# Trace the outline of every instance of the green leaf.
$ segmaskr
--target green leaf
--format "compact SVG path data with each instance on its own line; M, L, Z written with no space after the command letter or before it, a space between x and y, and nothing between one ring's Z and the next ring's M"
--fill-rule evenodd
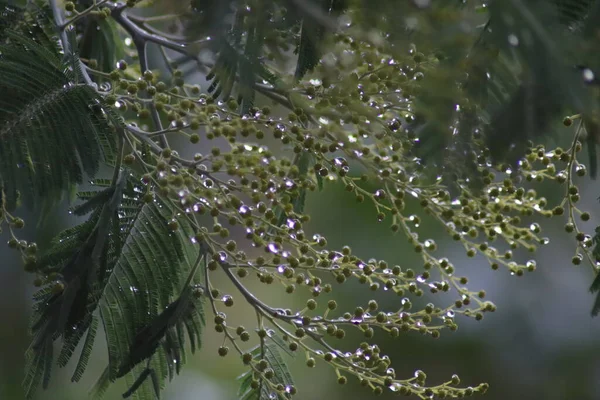
M162 388L176 356L176 363L182 363L183 343L172 340L170 344L160 346L168 331L172 331L170 338L182 336L175 332L186 328L195 349L199 344L204 318L200 301L190 299L188 290L184 299L191 302L189 306L177 307L181 299L171 300L181 292L180 279L189 273L192 267L191 253L198 254L198 246L190 242L193 232L185 216L177 217L181 229L175 233L170 231L167 223L176 213L173 204L168 200L158 197L155 201L141 206L124 241L123 249L118 256L100 300L99 306L107 341L109 357L109 379L114 380L123 375L129 388L133 385L143 370L141 361L150 359L149 367L155 371L158 384ZM144 383L136 389L135 394L139 398L153 398L155 383Z
M82 32L82 36L78 43L80 57L88 60L93 59L97 60L98 65L97 69L104 72L109 72L114 69L118 60L122 58L124 51L123 41L118 34L116 23L112 20L93 18L84 18L77 26ZM98 81L103 81L99 77Z
M127 398L131 396L144 382L146 378L150 375L152 371L150 368L146 368L139 376L135 381L131 387L123 394L123 398ZM159 390L155 393L158 398L160 390L159 392Z
M590 293L597 293L596 298L591 311L592 316L597 316L600 312L600 273L598 273L595 278L590 288ZM592 254L596 260L600 260L600 225L595 230L595 234L592 239L592 243L594 244L594 248L592 250Z
M109 376L109 370L108 365L93 386L89 393L89 397L95 400L101 399L106 391L109 387L111 382Z
M193 296L188 277L192 267L190 260L198 255L198 247L188 239L193 234L186 215L179 218L180 232L171 232L167 224L176 209L169 200L158 198L154 203L144 203L138 198L141 190L129 172L122 171L116 183L99 179L95 181L100 190L81 192L77 195L85 203L77 209L78 213L91 212L88 221L64 231L53 240L51 248L40 256L39 262L42 268L58 272L63 276L66 283L64 292L74 294L74 300L61 300L62 293L55 294L50 285L35 293L36 304L32 329L37 336L28 353L28 374L25 383L29 398L41 380L47 382L52 361L51 346L57 335L63 335L63 347L58 358L59 366L66 365L83 335L88 332L72 380L79 380L86 367L96 334L97 320L93 313L99 307L109 349L109 366L93 388L91 395L100 399L110 382L123 375L135 398L154 398L155 392L164 386L166 375L171 379L185 361L185 335L186 331L193 353L201 344L201 333L205 322L201 300ZM72 324L76 329L61 330L62 323L56 321L58 312L63 315L63 304L74 304L68 318L77 310L76 318ZM90 268L83 260L91 260L90 264L98 266L92 274L98 277L88 286L79 284L71 290L72 282L87 282L79 276ZM137 380L145 368L150 368L151 383L147 384L145 379ZM135 350L134 333L148 344ZM144 360L150 360L147 366L137 364ZM128 360L131 351L138 355ZM153 333L145 337L144 330Z
M280 353L279 348L286 348L285 342L272 330L267 338L266 336L263 346L257 345L250 353L253 357L253 360L260 360L261 358L267 361L268 365L274 372L274 376L271 380L272 385L282 384L286 389L294 384L293 379L289 371L288 367ZM240 383L238 391L238 396L240 400L272 400L274 395L279 399L283 400L290 399L291 395L285 391L282 393L274 391L267 382L262 382L256 390L250 386L253 379L253 371L249 370L237 378Z
M29 37L14 31L7 31L6 36L10 39L10 43L0 44L0 93L0 118L4 123L0 131L0 182L6 197L7 207L15 208L19 192L27 205L32 207L38 204L53 203L61 199L64 192L83 181L84 174L93 175L97 172L100 162L109 158L114 147L114 134L110 129L103 113L98 110L105 106L102 99L92 87L77 82L76 72L70 71L70 65L62 62L55 48L45 47Z
M300 39L297 50L298 58L296 63L295 78L300 79L309 71L313 70L317 65L321 58L321 47L324 36L326 32L326 28L314 15L307 11L311 7L321 12L321 16L327 18L340 13L344 11L347 5L345 1L339 0L314 0L307 3L305 9L299 10L302 17L302 22Z
M490 8L492 32L488 37L507 59L506 64L520 64L526 67L516 69L514 73L519 82L518 87L510 91L508 100L499 102L498 107L492 112L490 138L488 145L496 158L502 158L501 154L513 153L512 158L521 153L527 140L534 140L546 131L549 123L556 115L565 110L576 110L587 115L597 108L597 102L585 86L580 72L575 67L572 55L573 49L580 47L581 39L564 25L564 17L564 7L559 7L558 12L542 1L523 1L511 0L504 2L494 2ZM583 18L586 14L578 12L568 18ZM507 152L510 145L514 145L514 151ZM515 31L515 26L519 26L519 32Z
M66 365L86 331L88 332L81 355L72 379L77 381L84 372L95 337L97 320L93 315L106 281L116 261L116 255L122 251L122 237L129 233L131 215L139 209L141 203L137 200L138 208L131 208L132 200L136 195L132 185L127 190L128 172L122 171L116 182L108 188L99 191L83 193L79 197L88 199L81 209L90 213L89 219L83 223L60 233L52 242L50 249L42 253L38 260L39 269L46 271L58 273L58 279L65 287L57 291L53 290L53 284L44 287L34 295L36 301L32 324L33 341L28 351L32 354L26 367L35 376L35 369L41 365L37 358L44 359L44 362L51 364L53 360L45 359L44 347L50 345L60 336L63 340L63 346L57 360L60 367ZM26 382L28 398L34 393L35 385ZM99 182L101 186L107 182Z
M553 0L558 14L560 23L565 26L575 29L582 26L595 0Z
M92 316L92 321L89 326L85 342L84 342L80 357L71 379L72 382L78 382L82 376L87 366L92 349L98 325L98 320L96 316Z

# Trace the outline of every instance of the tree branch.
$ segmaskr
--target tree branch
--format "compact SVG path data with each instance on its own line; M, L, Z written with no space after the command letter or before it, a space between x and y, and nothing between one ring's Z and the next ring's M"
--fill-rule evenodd
M61 9L58 5L57 0L49 0L49 4L52 10L53 17L55 22L55 28L57 29L58 33L65 55L72 53L74 50L72 49L68 39L66 30L62 27L64 24L64 20ZM91 79L86 70L85 66L79 58L78 61L81 67L80 69L84 80L86 84L96 88L97 86ZM74 47L77 44L73 44Z

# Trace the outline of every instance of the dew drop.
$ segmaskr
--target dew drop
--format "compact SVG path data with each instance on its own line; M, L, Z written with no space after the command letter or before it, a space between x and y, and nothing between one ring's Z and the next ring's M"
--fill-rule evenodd
M240 214L240 215L245 216L249 214L250 210L246 205L241 205L238 210Z

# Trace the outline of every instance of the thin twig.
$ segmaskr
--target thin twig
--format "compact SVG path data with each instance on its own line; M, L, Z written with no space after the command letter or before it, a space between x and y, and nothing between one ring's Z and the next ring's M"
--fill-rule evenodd
M199 63L201 62L198 56L192 56L188 49L192 45L199 47L207 47L213 43L210 39L206 39L187 44L184 44L173 41L159 35L148 32L141 28L124 14L125 5L121 3L117 5L109 6L113 18L118 24L122 26L127 33L131 36L133 41L151 42L164 47L186 55L191 56Z
M138 53L140 62L140 67L142 74L148 70L147 43L151 42L178 52L189 55L186 44L182 44L153 33L148 32L137 25L124 14L126 6L121 3L111 7L111 15L115 21L124 28L131 37ZM149 103L150 114L156 129L161 132L164 129L157 109L154 103ZM163 148L168 148L169 144L165 135L160 135L159 138L160 143ZM207 40L193 43L196 44L207 44L211 40ZM200 63L199 59L196 56L196 61Z
M88 15L93 9L98 7L106 3L111 0L102 0L98 3L96 3L91 6L79 13L74 17L64 22L60 25L58 27L60 31L64 31L69 25L73 24L80 19Z
M140 23L144 23L160 21L183 17L186 15L184 14L165 14L167 15L162 15L149 17L145 17L134 15L130 15L127 17L133 21Z
M170 157L171 162L189 168L193 168L198 175L204 176L225 187L235 190L233 186L215 177L209 172L199 168L202 161L195 161L184 159L174 155ZM133 134L136 138L149 145L151 150L158 155L162 154L163 148L149 137L147 132L145 132L134 126L130 125L126 125L126 129Z
M249 304L253 306L262 310L272 317L284 320L284 321L289 322L294 319L299 318L296 316L288 315L284 314L277 310L269 306L263 302L246 289L246 288L235 276L230 269L231 266L226 264L221 264L223 268L222 268L228 277L244 297Z

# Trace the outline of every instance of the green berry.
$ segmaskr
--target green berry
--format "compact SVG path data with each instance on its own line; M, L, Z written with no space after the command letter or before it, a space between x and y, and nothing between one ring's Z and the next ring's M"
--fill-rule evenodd
M587 212L583 212L580 217L582 221L588 221L590 218L590 214Z
M220 346L218 350L218 354L222 357L224 357L228 354L229 350L230 349L226 346Z
M242 356L242 360L245 365L246 365L250 364L253 358L253 356L249 353L244 353Z
M169 221L168 226L171 231L177 231L179 227L179 224L177 220L173 219L174 220Z
M128 154L123 157L123 163L126 165L131 165L135 162L135 158L136 159L134 154Z

